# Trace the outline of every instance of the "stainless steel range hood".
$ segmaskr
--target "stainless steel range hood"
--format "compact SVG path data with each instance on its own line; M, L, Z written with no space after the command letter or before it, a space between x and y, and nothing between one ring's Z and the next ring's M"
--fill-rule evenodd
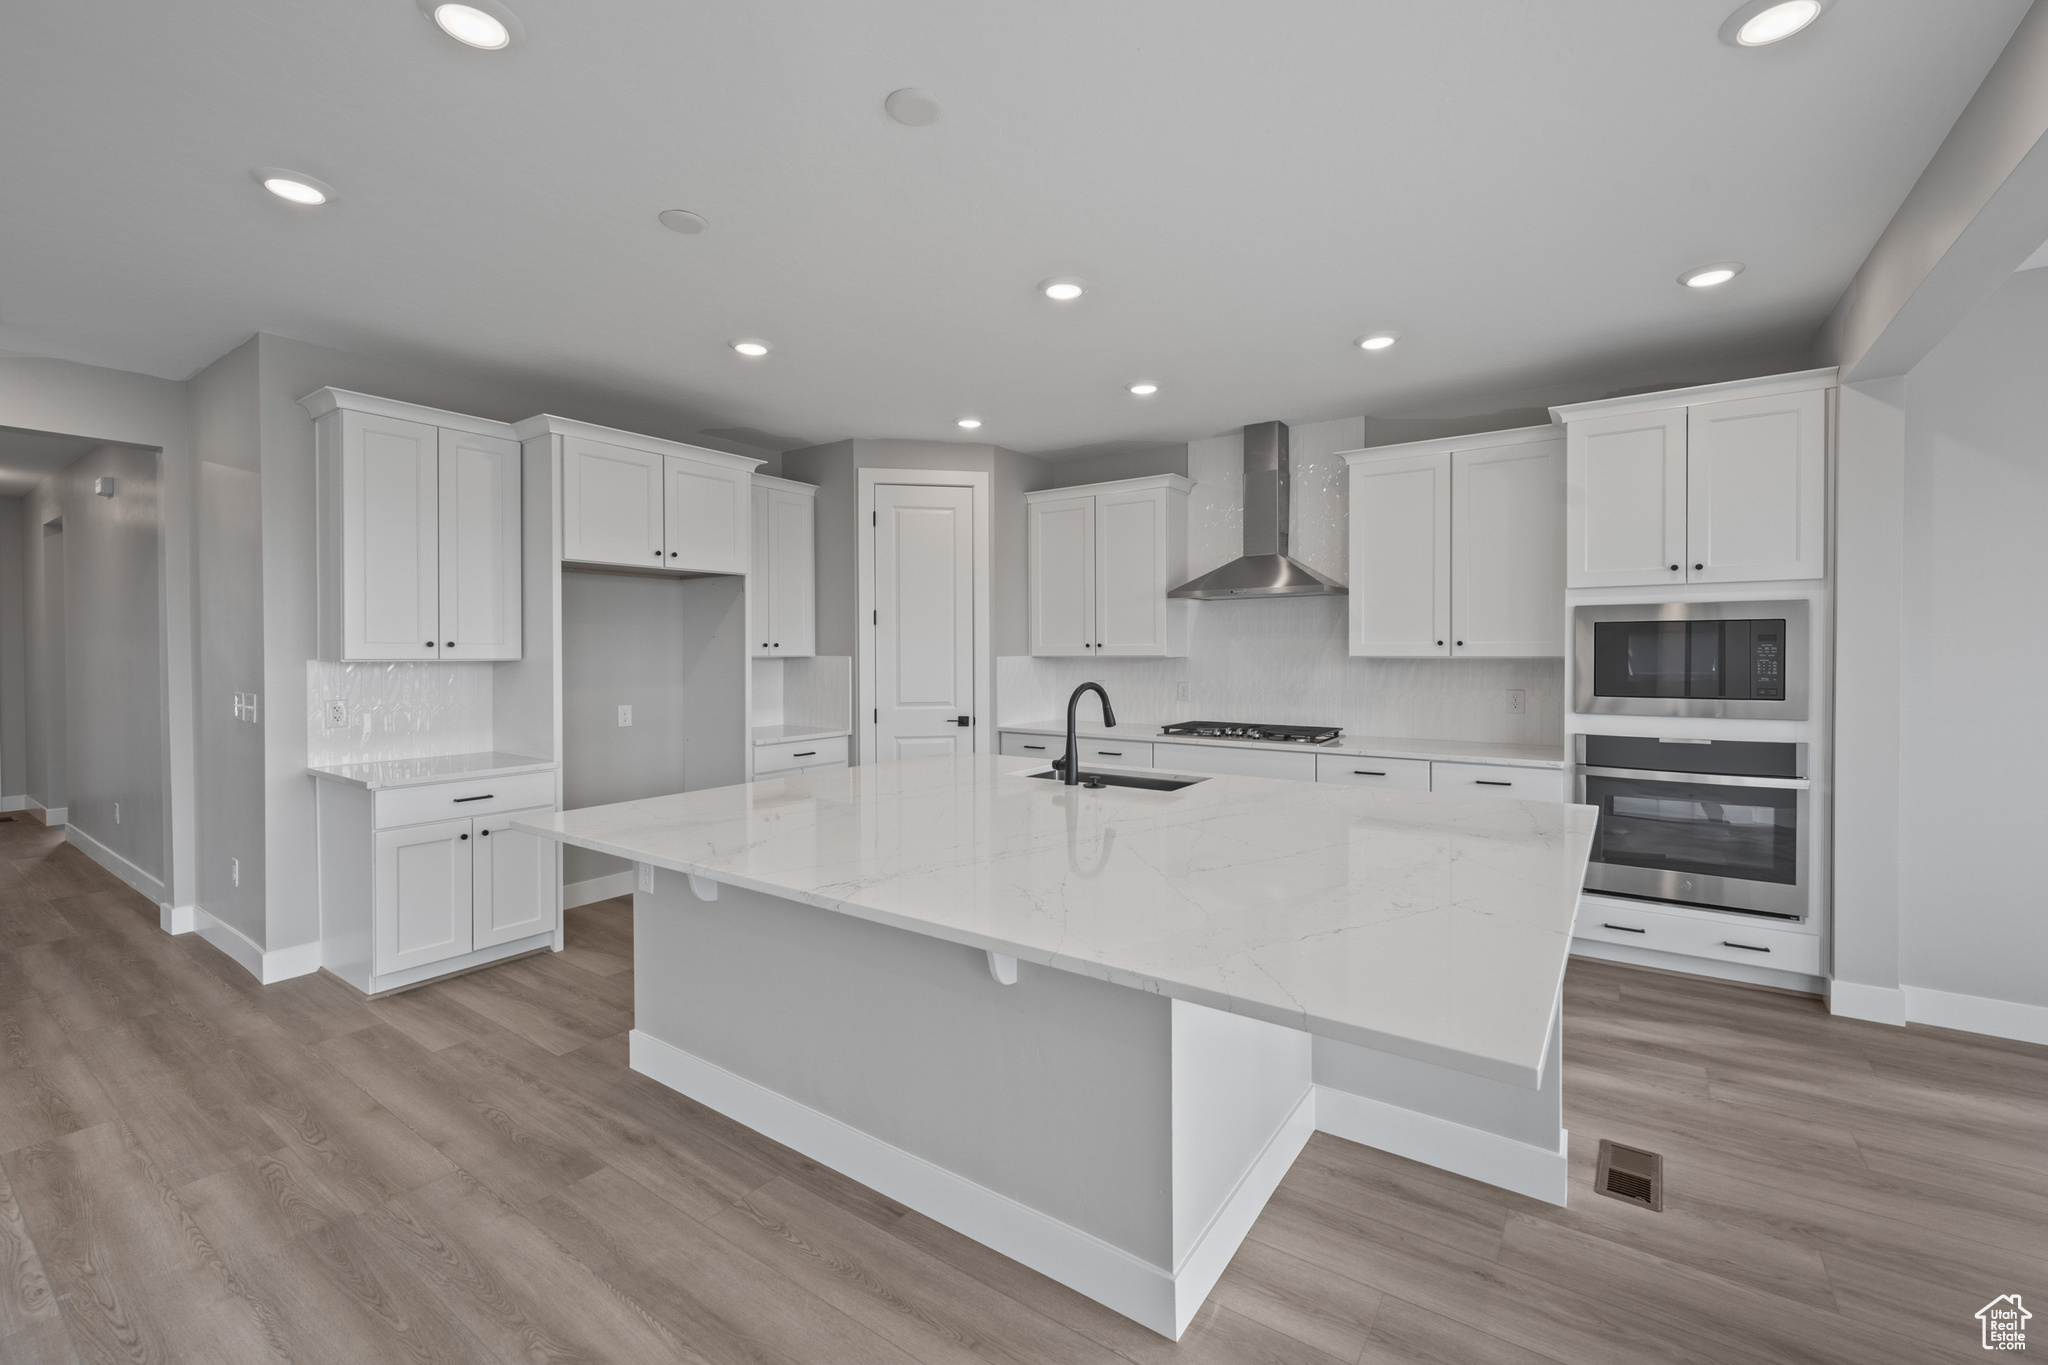
M1278 421L1248 425L1243 430L1244 512L1244 555L1169 591L1169 598L1206 600L1346 594L1347 589L1288 556L1291 499L1288 428Z

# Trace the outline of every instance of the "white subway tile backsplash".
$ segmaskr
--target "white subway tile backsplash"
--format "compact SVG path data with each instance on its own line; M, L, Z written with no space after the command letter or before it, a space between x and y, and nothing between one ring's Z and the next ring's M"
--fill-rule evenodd
M309 661L307 697L308 763L317 766L487 751L495 748L492 705L493 665L486 663L400 663L370 664ZM338 729L327 727L329 701L342 701L347 723Z

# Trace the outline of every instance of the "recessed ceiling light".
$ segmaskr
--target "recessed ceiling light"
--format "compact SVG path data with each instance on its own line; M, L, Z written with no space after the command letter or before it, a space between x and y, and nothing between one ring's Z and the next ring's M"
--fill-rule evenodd
M1137 396L1151 396L1158 392L1159 387L1156 383L1148 382L1139 382L1128 385L1128 392Z
M1705 289L1728 283L1745 269L1741 263L1729 262L1695 268L1682 274L1679 279L1682 284L1695 289Z
M1080 298L1085 291L1081 282L1064 278L1055 278L1040 282L1040 290L1047 298L1060 302L1067 302Z
M957 425L962 428L971 430L981 428L982 422L979 418L966 417L958 420Z
M701 233L707 229L708 221L700 215L690 211L678 209L672 209L658 213L658 221L665 227L680 234L693 235Z
M315 206L327 203L336 198L336 192L323 182L297 171L274 167L257 169L253 174L259 183L276 197L301 206Z
M1762 47L1790 38L1813 24L1826 7L1827 0L1753 0L1735 12L1722 27L1723 39L1741 47Z
M494 52L507 48L522 35L518 19L499 0L418 0L419 8L448 36L472 48Z
M771 349L768 343L754 339L744 339L731 342L731 349L743 356L757 358L767 355Z
M1398 334L1387 332L1379 332L1360 337L1355 344L1360 348L1367 351L1381 351L1392 347L1398 338Z
M904 126L915 127L927 126L937 121L940 115L940 108L935 98L930 92L914 88L905 88L894 91L885 98L884 110L891 119Z

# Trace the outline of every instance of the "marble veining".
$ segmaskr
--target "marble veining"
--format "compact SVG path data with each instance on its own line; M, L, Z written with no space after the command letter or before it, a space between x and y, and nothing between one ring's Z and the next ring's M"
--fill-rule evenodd
M1175 793L1074 789L1021 775L1039 767L1032 760L956 755L793 776L555 814L519 826L585 848L764 892L819 907L1526 1086L1539 1084L1596 813L1575 805L1422 794L1240 777L1213 777Z
M551 760L494 751L475 752L308 767L308 771L317 778L346 783L375 790L473 778L497 777L520 773L553 770L557 765Z

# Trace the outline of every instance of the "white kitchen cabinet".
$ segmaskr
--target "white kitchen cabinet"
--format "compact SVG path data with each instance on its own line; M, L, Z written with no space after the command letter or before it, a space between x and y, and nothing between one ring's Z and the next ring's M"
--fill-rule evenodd
M1572 588L1637 587L1810 579L1825 577L1827 514L1826 389L1834 383L1834 371L1823 370L1629 399L1603 401L1552 409L1567 431L1566 584Z
M1555 429L1545 427L1349 453L1350 653L1370 657L1543 657L1563 655L1564 474L1562 441Z
M558 942L560 886L556 843L511 829L513 821L554 810L555 773L534 771L492 777L410 784L371 790L353 781L322 779L316 785L322 966L366 993L377 994Z
M761 461L543 415L520 423L513 429L522 441L551 442L561 468L562 561L699 574L746 574L751 564L751 473Z
M799 657L815 655L815 486L756 474L752 490L752 574L749 589L753 657Z
M848 739L844 735L759 745L754 750L754 771L757 776L795 771L848 766Z
M1178 657L1187 653L1188 603L1167 598L1168 590L1186 580L1186 498L1193 485L1181 476L1166 475L1027 494L1028 608L1032 654L1041 656Z
M1564 772L1560 769L1536 768L1455 762L1433 761L1431 765L1431 790L1438 793L1497 796L1525 800L1560 802L1564 801Z
M1000 736L1000 751L1003 756L1014 757L1035 758L1048 760L1059 757L1064 753L1064 739L1026 732L1002 732Z
M665 567L663 528L663 454L571 435L562 440L562 556L565 561L639 567Z
M1426 760L1333 754L1317 754L1316 759L1316 781L1392 790L1429 791L1431 784L1430 762Z
M751 466L727 456L717 461L667 453L664 457L663 537L666 568L701 574L745 574L749 568Z
M334 389L319 390L300 401L315 420L319 610L317 634L320 657L337 661L501 660L521 658L521 466L512 428L501 424Z
M1254 748L1227 748L1223 746L1157 742L1152 745L1153 766L1168 771L1261 777L1309 781L1315 780L1317 755L1305 752L1291 752Z

